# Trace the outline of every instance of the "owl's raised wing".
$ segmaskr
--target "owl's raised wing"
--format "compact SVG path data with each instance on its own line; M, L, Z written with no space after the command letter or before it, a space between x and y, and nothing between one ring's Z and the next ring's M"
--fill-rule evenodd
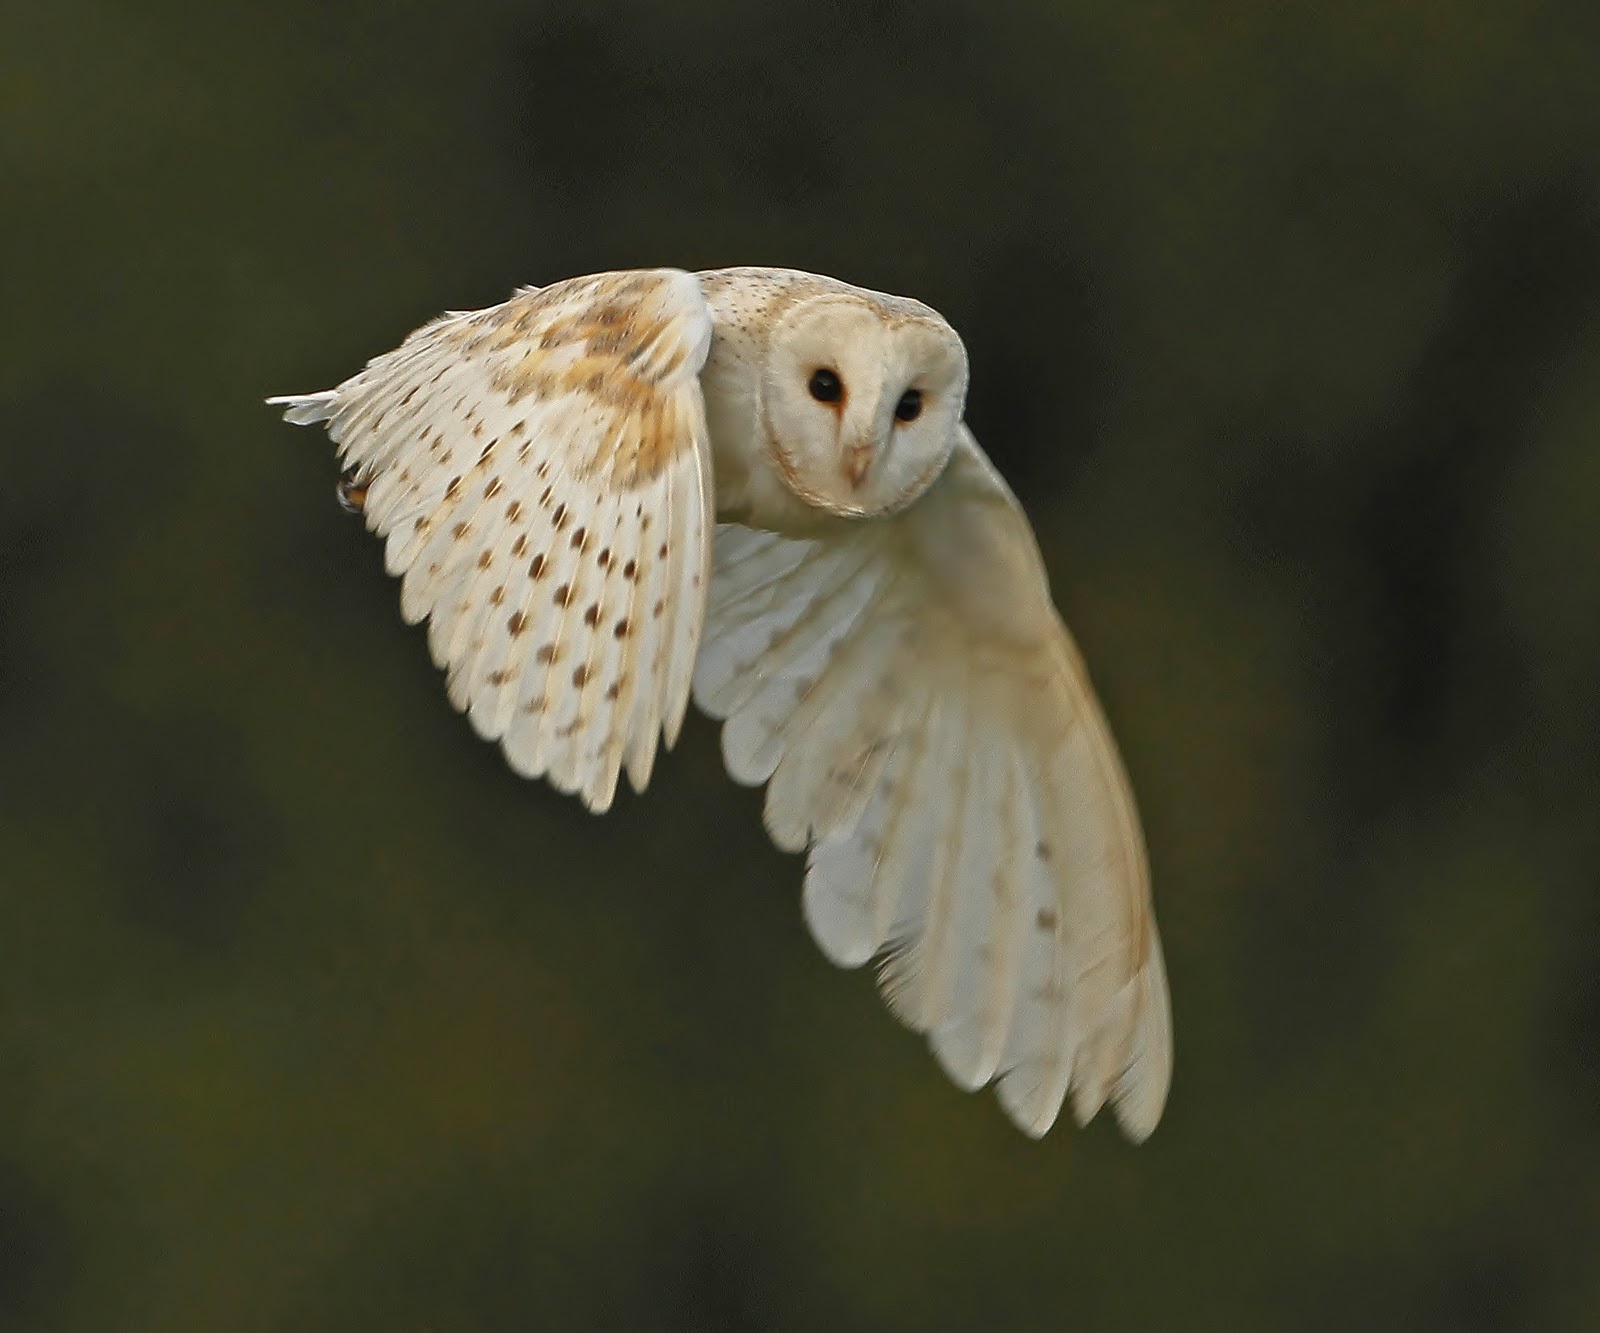
M484 738L499 740L513 769L579 793L592 810L608 808L623 764L636 790L647 783L661 734L670 747L682 723L705 606L713 514L704 407L698 377L710 344L711 319L695 278L683 271L663 270L598 275L522 292L501 306L437 319L333 391L274 400L296 424L323 422L364 495L366 525L385 540L386 569L403 578L401 607L408 624L428 617L433 661L448 672L448 695Z
M768 783L764 819L778 846L809 853L803 901L810 928L829 959L848 967L881 957L880 980L893 1011L929 1039L946 1072L967 1089L998 1078L998 1096L1017 1125L1036 1137L1051 1127L1069 1090L1080 1123L1109 1101L1126 1133L1143 1140L1161 1117L1171 1075L1171 1030L1166 978L1150 900L1147 860L1130 788L1080 658L1051 601L1032 529L1007 488L965 430L949 467L924 498L895 518L840 525L831 535L803 541L726 524L718 528L706 634L693 685L697 704L726 723L721 738L730 774L748 784Z

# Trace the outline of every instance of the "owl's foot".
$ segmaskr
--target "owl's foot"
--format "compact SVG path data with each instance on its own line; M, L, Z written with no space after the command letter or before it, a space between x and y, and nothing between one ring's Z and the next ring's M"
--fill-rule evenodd
M336 496L340 505L346 512L359 515L364 512L364 506L369 484L368 479L358 479L358 474L352 470L341 477L336 486Z

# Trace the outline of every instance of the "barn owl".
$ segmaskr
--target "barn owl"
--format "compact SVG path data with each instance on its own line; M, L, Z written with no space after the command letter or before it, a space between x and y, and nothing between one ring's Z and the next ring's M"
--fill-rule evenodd
M928 1041L948 1076L968 1090L995 1081L1003 1109L1029 1135L1043 1135L1069 1094L1080 1124L1108 1102L1128 1136L1142 1141L1161 1117L1172 1069L1169 1001L1140 826L1127 779L1076 648L1054 608L1028 519L962 421L969 367L961 339L931 307L799 271L619 271L520 290L501 306L439 317L331 391L272 399L294 424L325 423L347 469L342 495L382 540L407 623L429 620L428 642L453 704L522 773L607 810L621 774L644 790L660 743L674 744L690 698L722 725L722 754L735 781L766 786L765 823L777 847L806 855L803 914L826 957L849 968L877 958L888 1005Z

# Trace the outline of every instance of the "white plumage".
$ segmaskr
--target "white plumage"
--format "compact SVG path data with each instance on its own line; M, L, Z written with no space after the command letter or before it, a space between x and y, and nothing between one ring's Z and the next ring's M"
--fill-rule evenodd
M1026 1133L1044 1134L1068 1096L1081 1123L1109 1100L1128 1135L1143 1140L1160 1118L1172 1071L1169 1003L1138 818L1122 766L1074 645L1055 611L1028 520L962 422L968 365L959 337L930 307L802 272L732 268L695 275L675 270L611 273L521 291L504 305L435 320L333 391L272 400L295 423L326 422L412 622L429 618L429 644L454 704L523 776L544 777L602 812L622 771L643 790L660 740L674 742L690 695L722 726L724 759L736 781L767 785L765 824L778 847L807 854L803 914L825 955L845 967L877 959L890 1008L928 1039L948 1076L967 1089L995 1080L1003 1107Z

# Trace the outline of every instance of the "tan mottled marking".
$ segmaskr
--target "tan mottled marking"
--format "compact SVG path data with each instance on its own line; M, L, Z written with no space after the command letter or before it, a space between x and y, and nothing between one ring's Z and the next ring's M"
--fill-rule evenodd
M464 320L444 335L469 355L490 355L490 382L514 404L531 395L547 401L572 396L588 398L628 424L590 458L577 460L578 476L605 468L623 486L638 486L656 478L691 442L677 419L676 404L662 385L682 377L694 341L675 308L662 308L673 280L648 271L568 280L521 296ZM512 430L526 432L526 420Z

